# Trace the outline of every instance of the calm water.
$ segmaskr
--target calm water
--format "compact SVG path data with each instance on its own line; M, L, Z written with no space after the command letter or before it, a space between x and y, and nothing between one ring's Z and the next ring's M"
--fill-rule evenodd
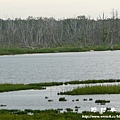
M91 52L71 53L54 53L44 54L24 55L2 56L0 56L0 83L37 83L42 82L61 81L79 80L96 79L110 79L114 78L116 79L120 79L120 51L107 51L105 52Z
M37 83L41 82L62 81L78 80L97 79L110 79L114 78L116 79L120 79L120 51L107 51L105 52L93 52L71 53L56 53L44 54L24 55L2 56L0 56L0 83ZM61 91L71 90L72 89L78 85L73 86L67 85L65 86L49 87L45 90L32 90L12 92L0 93L0 104L7 105L6 107L0 107L0 109L42 109L40 110L47 109L54 109L63 108L61 109L71 108L75 110L75 106L76 106L80 107L78 111L80 112L85 111L90 111L91 107L96 107L99 112L101 108L105 107L109 107L109 108L113 107L118 111L120 111L120 105L119 103L120 99L120 95L93 95L71 96L66 96L64 97L68 100L65 102L59 102L59 98L64 96L58 96L57 93ZM95 100L101 99L109 100L112 101L104 106L98 105L95 102ZM54 100L52 102L48 102L48 99ZM89 97L93 99L93 101L89 101ZM77 100L75 99L79 99L79 101L76 101L72 102L72 100ZM45 99L45 95L46 96L50 97L47 99ZM88 99L86 100L88 101L83 101L84 98Z
M58 92L65 91L72 89L76 87L78 87L78 85L67 85L65 86L61 86L47 87L47 89L45 90L29 90L13 92L0 93L0 104L7 105L6 107L0 107L0 109L18 109L22 110L27 109L37 109L41 110L50 109L61 109L66 110L66 108L70 108L74 110L75 112L75 106L80 107L78 110L78 112L87 111L91 111L91 108L96 107L98 112L99 110L100 112L101 108L115 108L117 112L118 110L120 113L120 102L119 104L120 99L120 95L117 94L113 95L78 95L74 96L62 95L57 95ZM106 100L110 100L110 103L108 103L105 105L99 105L95 103L95 100L100 100L98 99ZM59 98L64 97L68 100L65 102L61 102L60 103ZM48 102L48 100L53 100L52 102ZM89 101L90 98L94 99L91 101ZM46 95L48 98L49 99L45 99ZM84 99L87 99L87 101L82 100ZM76 101L76 99L79 99L79 101ZM74 99L74 103L73 101Z

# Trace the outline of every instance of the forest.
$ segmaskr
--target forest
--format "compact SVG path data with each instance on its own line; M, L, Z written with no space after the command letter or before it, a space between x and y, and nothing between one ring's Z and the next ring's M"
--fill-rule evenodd
M96 19L92 19L89 15L89 17L87 17L83 15L78 16L75 18L70 18L57 20L53 17L49 18L45 18L39 17L35 18L31 16L25 19L18 18L12 19L5 19L7 20L0 19L0 47L8 47L29 48L46 48L67 47L77 47L81 48L86 47L91 48L95 46L99 47L103 45L107 45L112 49L114 49L114 45L119 44L120 42L120 21L119 16L117 11L113 10L112 10L110 18L106 17L104 13Z

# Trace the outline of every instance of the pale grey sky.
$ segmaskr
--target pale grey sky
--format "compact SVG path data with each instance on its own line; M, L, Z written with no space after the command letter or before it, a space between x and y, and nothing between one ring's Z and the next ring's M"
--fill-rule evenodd
M118 10L118 13L120 13L120 0L0 0L0 18L21 18L27 18L28 16L39 17L53 17L62 19L64 18L75 17L81 15L89 16L89 14L92 18L96 18L104 12L107 17L111 17L111 13L112 9Z

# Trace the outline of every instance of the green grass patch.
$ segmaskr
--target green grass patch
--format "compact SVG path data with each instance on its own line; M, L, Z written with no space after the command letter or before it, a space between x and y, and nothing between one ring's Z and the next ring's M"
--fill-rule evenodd
M4 84L0 84L0 92L16 91L21 90L37 89L38 90L44 89L48 86L56 86L64 84L61 82L54 82L46 83L48 82L44 83L39 83L25 84L7 84L9 83Z
M65 85L70 84L88 84L101 83L109 83L120 82L120 80L118 79L114 79L104 80L100 79L102 80L90 80L80 81L76 80L72 81L64 82Z
M68 85L66 84L86 84L101 83L109 83L120 82L120 80L114 80L110 79L112 80L90 80L82 81L78 81L74 80L76 81L61 82L52 82L38 83L23 84L11 84L7 83L3 84L0 84L0 92L17 91L20 90L38 89L39 90L44 89L49 86L59 86L64 84Z
M120 94L120 86L114 85L103 86L99 85L100 86L90 86L80 87L82 88L79 87L71 91L63 92L60 93L61 95L65 94L63 95L82 95L97 94Z
M4 92L13 91L23 90L36 89L44 89L44 87L35 85L27 84L0 84L0 92Z
M65 47L61 47L59 48L37 48L33 49L27 48L0 48L0 55L8 55L23 54L27 54L42 53L50 53L65 52L78 52L89 51L84 49L82 50L81 48L71 47L63 48Z
M96 45L91 47L88 46L79 48L81 47L77 46L74 46L76 47L70 46L66 46L68 47L64 46L60 47L48 48L31 48L33 47L29 48L26 48L14 47L0 48L0 55L8 55L23 54L27 54L42 53L49 53L64 52L84 52L92 50L97 51L102 51L111 50L110 46L108 45L103 45L99 46ZM119 44L115 44L114 46L114 50L120 50L120 46Z
M102 117L100 118L97 118L95 117L94 120L101 120L101 119L102 118L102 120L108 120L110 118L105 118L106 115L106 117L109 116L115 116L115 118L111 119L114 120L118 120L120 119L116 117L119 116L120 114L120 113L116 112L106 112L102 114L101 114L97 112L96 113L90 112L84 111L86 112L80 113L76 113L72 112L72 109L70 108L65 109L69 112L59 113L59 110L42 110L44 111L36 110L26 110L22 111L18 110L0 110L0 120L85 120L87 119L83 116L90 117L92 115L93 117L96 116ZM88 118L90 119L88 120L93 120L93 118Z

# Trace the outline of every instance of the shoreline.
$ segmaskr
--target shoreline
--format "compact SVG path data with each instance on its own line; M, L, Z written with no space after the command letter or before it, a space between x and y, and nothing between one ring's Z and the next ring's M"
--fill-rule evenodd
M72 109L68 109L68 111L66 112L60 113L60 111L59 110L55 110L51 109L52 110L46 110L42 111L38 110L23 110L25 111L17 110L0 110L0 116L1 120L14 120L12 119L19 120L39 120L37 119L44 120L67 120L65 119L70 120L79 120L77 119L82 120L88 119L101 120L99 119L105 120L113 118L115 120L119 120L120 118L120 112L109 112L109 110L105 110L107 111L102 113L102 114L98 112L93 112L85 111L81 113L74 112L70 111Z
M75 52L90 52L103 51L113 51L120 50L120 48L115 48L112 50L108 47L109 48L107 48L103 46L103 47L98 48L96 47L91 48L83 47L84 48L76 47L63 47L49 48L33 48L35 49L27 48L18 48L20 47L13 48L15 47L11 48L13 47L7 48L0 48L0 56L9 55L17 55L32 54L38 54L53 53L67 53L72 52L70 53Z
M47 89L46 88L46 87L57 86L66 85L70 85L68 84L73 85L79 84L77 85L83 84L87 85L92 84L102 83L100 84L105 83L120 83L120 80L118 79L110 79L108 80L89 80L81 81L77 80L64 82L52 82L38 83L23 84L14 84L6 83L0 84L0 92L6 92L13 91L28 90L32 89L37 90Z

